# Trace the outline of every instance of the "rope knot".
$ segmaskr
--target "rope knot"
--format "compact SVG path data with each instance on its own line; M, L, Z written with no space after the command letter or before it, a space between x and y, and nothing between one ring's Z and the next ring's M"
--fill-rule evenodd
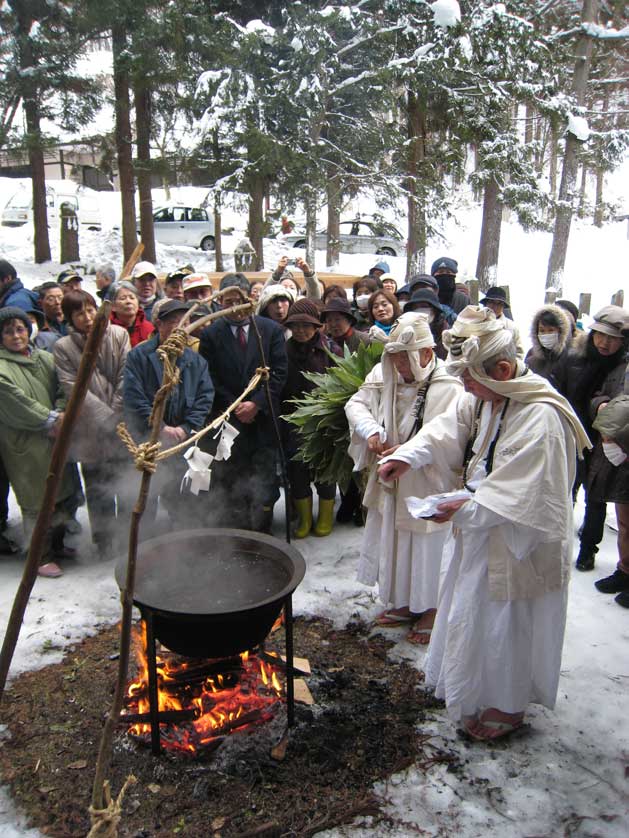
M109 781L105 781L103 785L103 795L106 806L102 809L97 809L92 806L88 807L92 826L86 838L115 838L118 834L118 826L121 820L123 799L128 787L138 782L134 776L129 775L115 801L112 800Z
M116 430L119 437L133 458L135 466L139 471L145 471L151 474L155 472L157 465L156 461L161 445L159 442L154 443L146 442L137 445L134 441L125 424L119 423Z
M260 376L262 380L268 380L270 377L270 369L267 367L258 367L255 374Z

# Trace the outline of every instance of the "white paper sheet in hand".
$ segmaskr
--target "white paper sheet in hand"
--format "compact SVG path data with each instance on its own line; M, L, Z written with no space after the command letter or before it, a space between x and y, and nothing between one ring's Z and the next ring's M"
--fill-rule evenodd
M452 492L438 494L424 498L413 497L409 497L405 499L408 511L413 518L428 518L438 513L438 507L443 503L447 501L467 500L472 497L472 493L467 490L461 490Z

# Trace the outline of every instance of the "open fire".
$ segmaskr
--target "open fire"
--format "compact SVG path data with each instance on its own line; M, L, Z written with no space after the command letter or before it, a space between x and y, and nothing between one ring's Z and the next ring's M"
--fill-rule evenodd
M227 735L234 731L243 732L274 717L284 698L284 691L277 675L283 670L281 658L268 653L254 654L247 652L235 657L213 660L199 660L183 659L163 648L157 656L157 680L161 746L168 751L192 755L213 750L219 746ZM120 720L129 724L128 733L145 745L151 742L150 712L145 628L142 622L142 630L135 633L134 644L138 667L138 676L128 687L125 702L126 709Z

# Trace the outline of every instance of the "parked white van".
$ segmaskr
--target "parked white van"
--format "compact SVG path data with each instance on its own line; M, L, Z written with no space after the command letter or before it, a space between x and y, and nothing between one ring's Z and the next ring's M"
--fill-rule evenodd
M46 181L47 214L49 226L59 224L60 208L65 201L76 209L80 225L95 230L101 229L102 222L99 203L99 193L89 188L68 180ZM1 222L2 226L21 226L32 221L32 191L30 184L20 188L8 201L2 213Z

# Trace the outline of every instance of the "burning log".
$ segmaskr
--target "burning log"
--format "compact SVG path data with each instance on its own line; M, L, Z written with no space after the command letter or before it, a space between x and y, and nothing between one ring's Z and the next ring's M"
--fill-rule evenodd
M188 709L161 711L158 714L158 719L160 723L178 723L197 719L199 715L199 711L193 708ZM126 713L120 715L120 724L130 725L137 724L149 724L151 720L151 715L148 711L141 713Z

